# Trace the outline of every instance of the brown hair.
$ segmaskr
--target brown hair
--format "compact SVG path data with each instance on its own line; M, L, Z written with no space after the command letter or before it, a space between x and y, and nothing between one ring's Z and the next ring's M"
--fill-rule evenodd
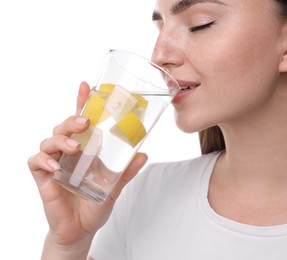
M224 150L225 148L225 143L223 135L221 130L218 126L215 126L208 128L199 132L199 137L201 149L202 154L206 154L211 152ZM274 0L276 3L278 7L279 11L279 16L282 18L286 19L287 17L287 0Z
M221 130L218 126L214 126L209 128L208 128L199 132L199 136L201 149L202 154L206 154L211 152L216 151L224 150L225 148L225 143L223 135Z
M287 17L287 0L275 0L275 1L277 5L279 10L279 14L281 17L286 19Z

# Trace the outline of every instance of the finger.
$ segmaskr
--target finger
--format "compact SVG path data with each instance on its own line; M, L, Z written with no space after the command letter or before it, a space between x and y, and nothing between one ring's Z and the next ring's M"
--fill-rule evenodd
M46 183L51 180L52 176L52 172L53 173L60 169L60 166L57 161L54 160L45 153L41 152L33 156L28 159L28 166L32 174L32 175L36 182L39 188Z
M125 171L120 178L112 192L109 195L109 199L113 201L114 203L120 194L122 190L126 185L129 181L133 179L139 171L145 164L148 158L146 154L142 153L137 153Z
M37 171L42 170L49 172L53 172L57 171L60 167L60 166L57 161L53 160L48 154L41 152L39 152L39 153L32 156L28 159L28 166L31 172L33 173Z
M28 159L28 165L35 181L39 191L44 204L47 202L52 201L56 198L62 193L65 192L64 189L53 180L54 173L60 169L60 166L57 161L54 160L45 153L41 152L33 156Z
M70 155L75 153L80 150L81 147L79 142L78 141L65 136L59 135L46 139L40 143L40 151L50 155L51 156L54 154L59 154L63 152Z
M80 133L87 129L89 125L89 119L84 117L76 116L71 116L65 120L60 124L55 127L53 131L53 135L64 135L69 136L73 133Z
M81 112L88 97L90 91L90 87L86 82L82 82L80 85L77 98L77 106L76 113L78 116Z

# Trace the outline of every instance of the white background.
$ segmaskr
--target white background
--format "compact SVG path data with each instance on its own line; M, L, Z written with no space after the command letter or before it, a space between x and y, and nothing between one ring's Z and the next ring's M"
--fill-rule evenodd
M148 57L150 56L157 32L151 21L151 16L154 6L154 0L83 0L79 1L73 0L0 0L0 75L1 147L0 232L1 245L0 254L0 259L40 259L42 244L48 227L45 218L36 186L27 166L27 158L37 152L40 141L51 135L53 127L75 111L76 97L80 82L84 80L92 85L96 80L99 67L107 50L115 48L128 49ZM169 107L162 117L141 149L149 155L149 162L158 161L177 160L195 157L200 154L197 134L188 135L180 132L176 127L173 121L173 108Z

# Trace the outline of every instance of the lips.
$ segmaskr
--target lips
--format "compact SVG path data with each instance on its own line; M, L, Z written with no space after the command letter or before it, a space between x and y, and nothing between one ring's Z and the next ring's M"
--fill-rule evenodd
M199 82L185 81L179 80L177 81L181 88L181 90L184 90L182 91L193 89L199 86L200 84Z
M199 82L187 81L177 80L178 83L181 89L180 90L174 98L173 101L174 104L176 104L181 102L195 91L200 85L200 83Z

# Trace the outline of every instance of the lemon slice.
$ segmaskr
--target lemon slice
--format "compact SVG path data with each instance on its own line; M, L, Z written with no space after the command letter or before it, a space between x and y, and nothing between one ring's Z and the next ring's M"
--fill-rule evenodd
M105 109L111 114L116 121L118 121L119 120L134 108L138 102L138 101L129 91L122 87L118 85L116 85L113 90L108 99L105 105Z
M145 98L138 94L132 93L133 97L135 97L137 99L137 103L135 107L134 106L133 111L137 116L140 120L143 120L144 118L144 114L145 116L146 109L148 105L148 100L145 99Z
M145 108L143 109L147 108L148 102L147 100L140 95L138 94L132 93L132 96L136 98L137 100L137 102L136 107L141 108Z
M81 151L83 151L87 144L93 132L94 127L89 127L86 131L80 134L72 134L71 138L79 142L81 146Z
M144 126L138 117L133 112L129 112L110 129L111 133L118 137L119 138L133 147L134 147L147 135L146 130Z
M94 160L94 159L97 154L98 156L101 151L103 135L102 130L98 128L94 128L90 127L86 133L77 136L78 139L84 147L81 146L83 152L72 174L71 175L69 182L72 186L78 187L88 170Z
M95 154L100 151L100 149L102 142L103 135L102 130L96 127L89 127L86 131L80 134L74 134L71 136L73 139L78 141L81 145L81 151L82 151L86 154L92 155Z
M100 85L99 90L101 92L112 92L114 90L115 84L108 83L104 83Z
M93 128L90 127L90 135L83 150L83 154L88 155L99 155L100 151L101 153L103 135L103 131L97 127Z
M89 98L82 114L85 118L86 117L90 119L90 125L93 126L97 125L98 124L107 119L110 115L107 110L105 110L104 106L106 102L106 99L102 97L92 94Z

